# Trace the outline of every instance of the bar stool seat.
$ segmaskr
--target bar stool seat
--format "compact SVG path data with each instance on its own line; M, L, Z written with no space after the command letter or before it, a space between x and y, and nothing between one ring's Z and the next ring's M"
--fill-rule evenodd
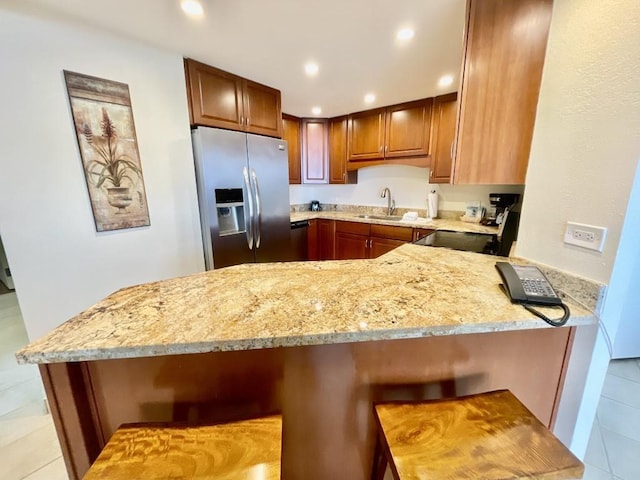
M160 480L215 479L219 480L280 479L281 445L282 420L281 415L210 426L180 426L168 424L136 424L124 425L118 428L84 477L84 480Z
M374 465L374 478L383 479L387 461L396 480L463 480L472 479L493 480L524 479L563 480L582 478L584 466L509 390L502 390L493 392L451 399L411 403L383 403L374 405L375 415L379 428L382 458L379 465Z

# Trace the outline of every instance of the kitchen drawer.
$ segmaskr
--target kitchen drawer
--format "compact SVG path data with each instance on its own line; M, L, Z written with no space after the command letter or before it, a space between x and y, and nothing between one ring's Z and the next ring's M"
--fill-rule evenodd
M370 232L371 225L367 223L351 222L343 221L336 221L336 232L348 233L360 235L364 235L369 236Z
M384 225L372 224L371 226L370 235L372 236L406 241L407 242L411 242L413 229L410 227Z

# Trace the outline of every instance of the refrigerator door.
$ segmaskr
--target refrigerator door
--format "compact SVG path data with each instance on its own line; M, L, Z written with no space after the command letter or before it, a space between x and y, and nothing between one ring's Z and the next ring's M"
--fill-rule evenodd
M210 269L245 263L254 262L253 238L251 213L254 207L248 174L245 181L244 171L248 173L246 133L200 127L192 132L196 169L197 181L206 269Z
M252 190L255 201L255 254L256 262L270 262L291 260L290 238L290 213L288 175L287 142L282 140L254 135L247 135L247 143Z

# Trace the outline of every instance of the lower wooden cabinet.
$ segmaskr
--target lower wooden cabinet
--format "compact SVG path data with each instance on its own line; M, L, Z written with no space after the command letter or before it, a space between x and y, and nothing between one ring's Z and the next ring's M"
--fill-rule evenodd
M336 232L335 243L336 260L357 259L364 259L369 258L369 244L370 240L368 235L359 235L351 233L340 232Z
M315 219L311 219L309 222L309 225L307 233L307 254L308 260L313 261L319 260L319 247L318 228L318 224L319 220Z
M369 242L369 258L376 258L391 251L392 250L408 242L405 241L385 238L371 237Z
M333 220L322 219L318 219L318 260L332 260L336 258L335 253L335 246L336 224L337 222Z
M413 235L413 227L394 226L341 221L336 221L335 246L335 258L339 260L376 258L405 243L412 241Z

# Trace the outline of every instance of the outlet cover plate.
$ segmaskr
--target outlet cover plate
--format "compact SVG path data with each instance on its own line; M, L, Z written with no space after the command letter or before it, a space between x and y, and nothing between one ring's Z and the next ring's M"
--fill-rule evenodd
M600 252L602 252L606 236L607 228L603 227L583 224L572 222L567 222L564 238L564 243L578 246L584 248Z

